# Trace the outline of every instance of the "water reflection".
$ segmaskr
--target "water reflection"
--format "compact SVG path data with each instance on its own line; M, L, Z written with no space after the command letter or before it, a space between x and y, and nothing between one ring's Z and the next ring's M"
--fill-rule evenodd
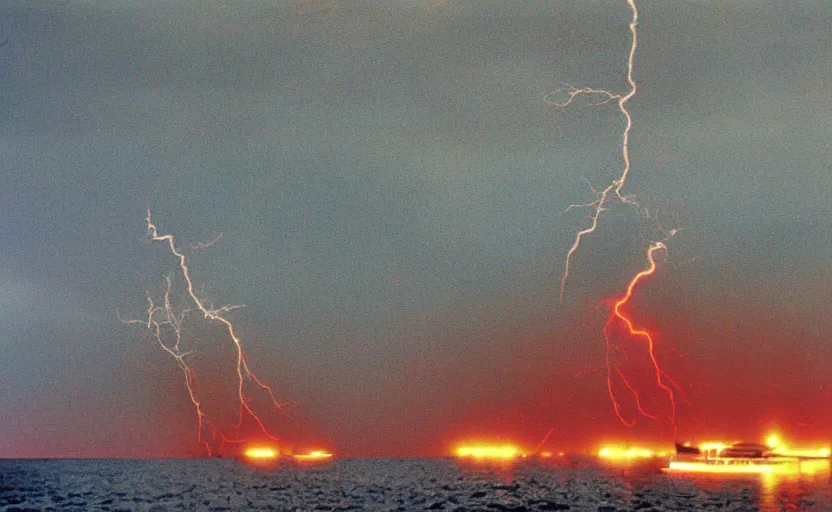
M492 460L461 459L457 458L456 463L464 474L477 476L489 479L498 480L509 484L514 482L516 473L516 467L519 461L513 460Z
M730 474L682 473L668 474L667 477L678 483L690 483L707 494L706 500L728 506L738 501L743 505L754 505L762 512L789 510L801 511L832 510L832 473L829 460L809 460L798 462L786 469L758 474Z
M498 500L508 496L526 500L530 496L574 504L591 497L606 505L632 509L650 507L661 510L667 507L681 510L690 509L781 511L832 511L832 473L829 460L809 460L785 464L772 465L771 470L759 473L666 473L667 459L646 460L611 463L592 457L560 457L549 459L518 458L507 460L450 459L466 481L483 483L490 499Z
M801 461L794 471L761 475L760 488L760 511L799 510L817 510L818 505L811 496L811 491L821 486L830 484L830 461L817 460Z

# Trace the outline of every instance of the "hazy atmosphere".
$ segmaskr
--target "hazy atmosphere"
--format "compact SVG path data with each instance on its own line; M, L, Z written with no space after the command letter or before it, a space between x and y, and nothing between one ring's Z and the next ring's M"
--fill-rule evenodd
M230 313L253 370L293 407L274 427L294 443L317 442L344 456L438 455L460 438L486 436L534 445L548 432L552 447L580 451L602 440L670 441L716 437L756 439L771 428L802 441L828 440L832 427L832 170L832 8L828 2L640 2L630 145L631 172L623 193L636 195L641 210L614 202L575 255L561 302L560 279L576 231L588 226L587 210L565 208L588 201L620 174L623 118L615 106L581 101L560 110L543 100L550 91L574 85L625 93L631 12L625 1L463 0L69 1L4 3L0 9L0 211L0 457L196 456L196 418L177 365L142 328L118 320L145 316L147 291L158 296L177 263L165 247L146 238L148 207L161 234L172 233L182 249L223 236L209 248L185 251L200 295L217 305L246 305ZM672 229L680 229L657 259L657 272L638 287L628 311L655 336L657 357L678 386L676 427L642 417L629 429L616 417L604 379L604 327L613 299L647 263L645 249ZM233 416L235 406L220 369L232 353L227 337L195 316L185 331L209 411Z

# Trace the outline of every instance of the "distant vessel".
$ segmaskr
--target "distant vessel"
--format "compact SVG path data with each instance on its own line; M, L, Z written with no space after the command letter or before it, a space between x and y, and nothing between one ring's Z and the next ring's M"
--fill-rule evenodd
M827 463L829 456L826 450L797 452L786 450L780 452L768 445L744 442L727 445L720 443L706 443L696 447L675 442L676 454L670 458L669 466L665 471L724 473L789 473L800 472L804 466L813 467L812 461Z

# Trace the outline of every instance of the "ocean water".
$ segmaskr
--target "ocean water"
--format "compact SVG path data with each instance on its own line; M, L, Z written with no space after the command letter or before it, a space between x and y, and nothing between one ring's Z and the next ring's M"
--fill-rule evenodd
M828 467L811 475L722 477L663 473L658 463L635 464L626 467L601 465L592 459L573 458L551 462L523 461L508 465L479 465L446 458L406 459L345 459L312 466L286 462L270 467L256 467L231 459L99 460L0 460L0 509L7 512L29 510L138 510L155 511L178 510L379 510L456 510L518 511L559 510L603 512L624 511L805 511L832 512L832 480Z

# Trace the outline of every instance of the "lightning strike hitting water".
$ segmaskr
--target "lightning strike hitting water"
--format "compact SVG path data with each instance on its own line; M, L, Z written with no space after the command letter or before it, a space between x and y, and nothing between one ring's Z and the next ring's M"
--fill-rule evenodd
M634 397L639 414L658 422L657 416L644 411L637 391L613 360L612 353L615 348L610 339L610 331L615 324L623 326L628 337L643 339L647 345L647 350L655 377L657 386L668 395L670 406L670 420L675 430L676 404L674 392L664 381L673 382L661 368L656 357L654 340L647 330L636 328L630 318L623 309L631 298L635 287L642 279L653 274L656 270L655 253L661 250L666 252L667 248L663 241L651 243L648 249L647 256L649 263L648 268L637 273L628 284L625 294L615 302L609 319L604 330L606 345L606 376L608 392L613 402L615 411L621 422L628 426L634 425L636 420L626 420L621 411L621 406L615 395L613 388L613 382L614 374L618 376Z
M162 304L158 306L148 292L147 320L121 320L125 323L145 325L153 334L159 345L174 358L183 372L189 397L197 412L197 440L211 456L211 446L205 438L205 431L209 424L196 390L196 373L185 359L192 352L183 352L180 347L183 320L191 313L201 313L206 320L221 324L234 346L236 354L237 396L239 407L236 428L241 428L246 414L255 421L263 435L275 443L279 443L279 439L268 430L260 415L252 408L250 396L245 393L247 383L251 383L268 397L270 403L277 411L289 404L277 400L271 387L261 381L250 369L245 356L240 338L236 334L233 324L225 316L230 312L245 306L231 306L215 307L205 300L197 296L184 253L177 249L172 234L160 235L157 226L152 223L150 210L146 216L148 236L152 242L166 242L173 256L178 259L178 266L184 280L187 300L195 306L176 313L171 298L173 282L171 277L165 277L167 285ZM197 250L210 246L217 241L218 237L208 243L195 245L192 249ZM229 438L222 434L223 442L230 442Z
M566 281L569 276L570 265L572 257L579 247L583 237L592 233L596 230L600 215L611 200L618 199L624 203L639 208L633 196L622 195L622 190L625 185L630 170L629 145L629 137L632 126L632 118L626 107L627 102L635 95L637 87L633 77L633 68L634 58L637 47L637 34L638 12L633 0L626 0L632 11L632 20L629 25L632 41L628 57L627 72L627 81L631 89L625 94L615 94L610 91L588 88L577 89L573 87L567 90L558 90L547 94L544 100L551 105L560 108L566 108L580 96L585 96L601 98L593 105L602 105L615 101L626 122L625 128L622 134L622 150L623 168L621 174L600 192L597 192L597 199L591 203L571 205L567 208L567 212L574 208L589 208L591 221L589 226L577 232L574 241L567 254L560 286L560 298L562 302ZM566 99L562 101L557 101L553 98L565 95Z

